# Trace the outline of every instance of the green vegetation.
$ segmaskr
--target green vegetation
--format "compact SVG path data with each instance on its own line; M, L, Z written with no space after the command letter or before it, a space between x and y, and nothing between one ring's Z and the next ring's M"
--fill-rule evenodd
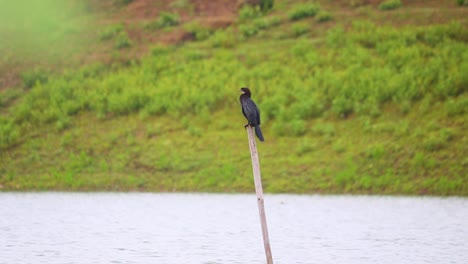
M379 9L384 10L391 10L396 9L402 6L401 0L386 0L379 5Z
M306 4L299 4L293 7L293 8L289 13L288 15L290 20L298 20L314 16L320 11L320 7L317 4L313 3L308 3Z
M468 30L463 21L428 25L395 27L366 19L355 19L347 24L339 22L339 12L334 12L333 23L317 23L321 8L314 4L315 12L299 13L307 8L302 4L289 7L283 13L273 10L271 14L240 17L237 23L225 29L210 30L195 21L183 28L195 35L197 41L176 45L154 45L143 58L109 66L98 63L56 74L34 69L23 77L23 90L0 90L0 188L6 190L123 190L245 192L252 190L251 165L243 119L238 102L238 89L243 86L251 87L254 98L262 112L262 127L266 142L258 144L265 190L269 192L468 195L467 157L468 63ZM110 25L107 39L118 42L121 35L129 39L125 29Z
M158 19L153 21L149 23L145 26L147 29L154 30L162 28L172 27L178 25L180 22L180 18L178 14L166 12L161 12Z
M333 17L331 13L324 11L322 11L317 14L316 19L319 22L325 22L331 20L332 20Z
M100 34L100 39L103 40L103 41L112 39L125 30L123 23L118 23L120 24L111 25L102 30Z

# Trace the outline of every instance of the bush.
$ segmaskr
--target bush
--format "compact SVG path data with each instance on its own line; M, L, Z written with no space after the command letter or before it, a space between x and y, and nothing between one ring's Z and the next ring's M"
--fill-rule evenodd
M195 39L195 40L200 41L204 40L208 38L213 34L213 30L208 28L204 27L198 23L194 22L192 23L190 23L184 26L184 29L188 32L192 34Z
M218 30L213 34L209 40L212 46L216 48L220 47L229 48L234 46L237 40L232 30Z
M115 48L119 49L128 48L132 46L132 43L128 36L127 32L123 31L124 32L120 32L116 38L115 43Z
M398 8L402 6L401 0L386 0L386 1L380 4L378 8L381 10L392 10Z
M445 102L445 111L447 116L452 116L463 115L468 113L468 97L460 97L462 98L457 98L457 100L453 99L449 99L449 100Z
M19 133L18 128L15 124L0 117L0 149L2 149L7 147L14 143L19 137Z
M154 30L169 27L175 26L179 24L180 22L180 18L178 14L175 14L167 12L161 12L158 19L149 23L145 25L145 28L149 30Z
M296 20L304 19L305 18L314 16L320 11L320 7L316 4L312 3L307 3L309 4L300 4L293 7L293 8L288 14L289 19L293 21Z
M258 28L254 25L247 25L243 24L239 26L239 30L242 34L243 36L247 38L256 35L258 32Z
M458 0L456 1L459 6L468 6L468 0Z
M161 12L159 16L159 19L161 27L168 27L178 25L180 21L179 15L178 14L174 14L167 12Z
M274 0L261 0L260 5L260 9L264 12L265 12L273 8L274 4Z
M250 5L245 5L240 9L239 14L239 20L241 21L245 21L251 19L256 18L261 16L260 7L256 6L255 7Z
M191 0L175 0L169 5L173 8L184 9L192 10L193 8L193 4L189 1Z
M119 6L127 5L133 2L133 0L114 0L114 3Z
M319 22L324 22L328 21L332 19L332 17L331 13L323 11L322 11L317 14L316 19Z
M28 71L26 71L21 74L21 78L23 85L24 88L32 88L36 83L40 83L44 84L47 83L48 79L48 75L47 71L43 69L35 68L35 69Z
M120 32L124 31L124 27L123 23L119 23L121 24L112 25L107 27L103 30L101 31L100 36L100 40L108 40L113 38L119 34Z
M303 23L300 23L292 25L293 36L296 37L298 37L308 32L309 32L310 25Z
M279 17L274 16L270 16L268 17L264 17L258 18L253 21L253 24L259 29L266 29L279 25L281 22L281 18Z

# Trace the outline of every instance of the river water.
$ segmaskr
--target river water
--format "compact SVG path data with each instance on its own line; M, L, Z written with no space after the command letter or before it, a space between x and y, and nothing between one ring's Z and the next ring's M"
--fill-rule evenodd
M62 264L71 263L130 263L193 264L238 263L248 264L265 263L264 251L256 199L254 194L231 195L227 194L165 194L143 193L0 193L0 264L35 263ZM278 264L347 263L468 263L468 198L350 196L266 195L265 203L274 263Z

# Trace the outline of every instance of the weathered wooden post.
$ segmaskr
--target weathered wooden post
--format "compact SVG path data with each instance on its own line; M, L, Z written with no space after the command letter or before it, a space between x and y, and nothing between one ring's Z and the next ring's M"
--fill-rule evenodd
M259 212L261 225L267 264L273 264L272 254L271 251L269 238L266 218L264 206L263 191L261 179L259 159L257 150L254 129L254 127L249 125L246 130L247 130L248 137L253 169L254 181L257 198Z

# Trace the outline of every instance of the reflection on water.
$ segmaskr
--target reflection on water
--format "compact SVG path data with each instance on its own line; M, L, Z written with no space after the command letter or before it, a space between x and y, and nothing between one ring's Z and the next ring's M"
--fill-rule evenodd
M255 195L169 194L129 193L0 193L0 263L168 263L173 264L201 263L205 264L226 263L265 263L265 258ZM438 198L351 196L323 196L267 195L265 201L272 250L275 264L318 263L465 263L468 258L468 198Z

